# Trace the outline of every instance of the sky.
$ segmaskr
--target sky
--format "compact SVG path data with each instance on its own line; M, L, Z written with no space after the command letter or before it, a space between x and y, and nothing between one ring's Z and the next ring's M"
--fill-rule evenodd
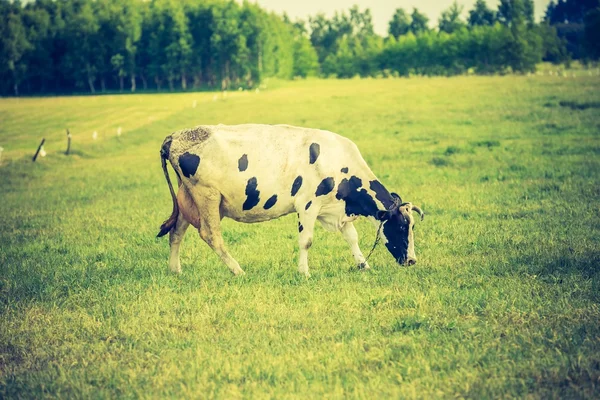
M285 11L292 20L299 18L307 20L309 16L322 12L330 17L338 10L348 11L355 3L362 10L370 8L373 18L375 32L381 35L387 35L388 23L397 8L403 8L410 12L414 6L430 18L430 27L437 26L437 21L442 11L448 8L455 0L327 0L251 0L266 9L281 14ZM540 20L544 14L550 0L534 0L536 20ZM476 0L458 0L459 5L464 5L463 15L465 19ZM487 0L488 6L493 9L497 9L499 0Z

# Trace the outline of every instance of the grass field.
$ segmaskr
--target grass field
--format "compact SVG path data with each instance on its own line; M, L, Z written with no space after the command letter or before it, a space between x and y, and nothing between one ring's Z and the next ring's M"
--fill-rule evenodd
M195 397L307 398L468 397L598 398L600 392L600 77L508 76L373 80L270 82L266 91L222 94L205 93L14 99L0 99L0 144L4 149L0 172L0 397L130 398ZM297 272L296 215L252 226L224 221L225 240L247 275L235 278L191 228L182 245L182 275L168 273L168 240L154 239L160 224L170 214L171 200L160 166L159 149L165 135L191 125L246 122L290 124L332 130L354 140L377 177L390 189L423 208L427 218L416 227L417 265L399 268L382 245L373 253L370 272L355 271L351 254L342 237L317 228L309 259L312 277L307 280ZM357 224L364 253L370 249L376 232L367 220ZM32 164L31 157L41 137L46 137L48 155ZM73 155L64 156L66 126L73 135Z

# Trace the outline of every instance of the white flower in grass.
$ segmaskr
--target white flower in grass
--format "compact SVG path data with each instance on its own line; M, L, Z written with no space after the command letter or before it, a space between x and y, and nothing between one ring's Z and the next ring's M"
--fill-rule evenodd
M94 131L92 135L93 140L97 140L98 135L97 132L98 131Z
M121 136L122 132L122 128L119 126L117 130L117 136Z
M40 150L39 154L41 157L45 157L47 153L46 152L43 146L42 146Z

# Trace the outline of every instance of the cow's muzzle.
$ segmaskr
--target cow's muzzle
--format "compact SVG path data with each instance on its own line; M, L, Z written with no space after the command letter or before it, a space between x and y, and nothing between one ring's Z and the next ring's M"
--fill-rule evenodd
M416 264L417 261L415 257L409 256L404 259L402 259L400 258L396 260L399 265L404 266L411 266L415 264Z

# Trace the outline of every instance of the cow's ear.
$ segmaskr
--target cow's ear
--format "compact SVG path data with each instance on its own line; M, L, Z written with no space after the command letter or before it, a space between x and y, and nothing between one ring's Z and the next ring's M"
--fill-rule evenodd
M393 197L398 200L398 203L401 204L402 202L402 200L400 196L396 193L392 192L391 195Z
M389 219L391 215L392 214L388 211L386 211L378 210L376 214L376 219L380 221L385 221Z

